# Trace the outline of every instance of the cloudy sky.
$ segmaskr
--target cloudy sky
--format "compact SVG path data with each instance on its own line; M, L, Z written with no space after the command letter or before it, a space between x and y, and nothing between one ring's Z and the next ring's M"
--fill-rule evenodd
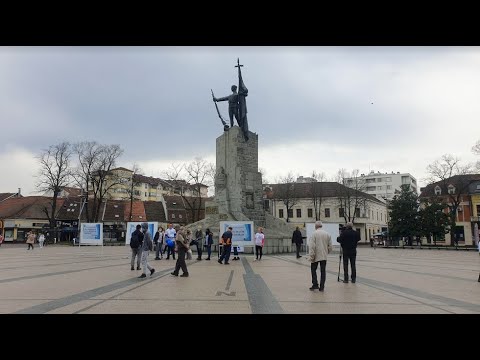
M241 60L244 81L250 92L247 100L249 129L259 135L259 164L270 183L287 174L309 176L313 170L323 172L330 178L341 168L351 171L410 172L423 187L427 166L447 152L459 157L466 163L478 160L470 149L480 138L480 47L462 47L1 47L0 52L0 161L1 167L0 192L15 192L20 187L24 195L34 194L35 174L39 171L35 156L50 145L66 141L95 140L104 144L120 144L125 151L117 165L129 168L137 162L145 175L158 177L173 163L191 162L197 155L215 163L215 139L224 132L211 98L211 87L217 97L229 95L231 84L237 83L236 58ZM224 117L228 118L227 102L218 104Z

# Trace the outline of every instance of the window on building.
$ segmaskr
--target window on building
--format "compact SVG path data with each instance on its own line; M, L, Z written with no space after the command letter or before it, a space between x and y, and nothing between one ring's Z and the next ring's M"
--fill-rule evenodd
M355 208L355 217L360 217L360 208Z
M392 186L390 185L388 185L386 186L387 190L391 190L392 188Z
M296 209L296 216L297 218L301 218L302 217L301 213L301 209Z
M307 209L308 218L312 218L313 216L313 209Z
M175 214L172 213L171 216L172 219L175 219Z
M377 190L381 190L379 191L383 190L383 186L377 186Z
M381 213L381 221L383 221L383 213Z
M288 212L288 218L293 218L293 209L289 209L287 210Z
M438 185L436 186L434 192L435 190L435 195L441 195L441 189Z
M269 206L270 202L269 200L264 200L264 210L269 210L270 208Z
M376 189L376 187L374 186L367 186L366 189L366 191L375 191Z
M140 191L139 190L135 190L134 193L134 195L140 196Z
M392 181L391 177L386 177L385 180L385 182L391 182Z
M480 216L480 205L476 205L477 215L479 218Z
M455 194L455 188L454 186L450 184L448 187L448 193L451 194Z
M284 210L283 209L279 209L279 218L284 218Z
M179 213L179 218L182 219L182 215L180 214Z
M339 217L344 217L345 215L345 213L344 208L339 208Z
M328 217L330 217L330 208L325 208L325 215L326 219Z
M147 197L147 192L143 193L146 194L143 196Z
M382 182L382 178L378 178L377 177L376 182Z
M148 185L146 184L144 184L146 190L147 188L148 190Z

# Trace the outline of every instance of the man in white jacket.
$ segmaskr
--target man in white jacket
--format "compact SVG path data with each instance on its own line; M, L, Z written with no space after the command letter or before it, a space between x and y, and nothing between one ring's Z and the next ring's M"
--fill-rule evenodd
M324 288L326 276L326 268L327 256L332 250L332 245L331 236L326 231L322 230L322 221L316 221L315 226L315 231L308 240L309 254L309 260L311 263L312 287L308 288L311 290L319 289L319 291L324 291ZM320 286L319 286L316 272L320 262L320 269L321 273L320 282Z

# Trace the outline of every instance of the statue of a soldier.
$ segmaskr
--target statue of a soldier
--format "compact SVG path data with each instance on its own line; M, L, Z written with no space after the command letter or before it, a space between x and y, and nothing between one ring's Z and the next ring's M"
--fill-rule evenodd
M237 121L238 125L242 130L243 135L246 141L248 141L248 124L247 115L246 96L248 96L248 90L245 85L243 81L240 68L244 65L239 65L239 61L237 58L237 66L238 70L239 84L239 90L237 94L238 87L235 85L231 85L232 94L224 97L218 98L214 96L212 91L213 100L215 103L221 101L228 101L229 105L229 109L230 127L233 127L234 123L234 116ZM225 132L228 128L228 126L222 118L217 106L217 112L224 125Z
M226 101L228 100L229 108L230 127L234 127L234 121L233 119L234 115L237 122L240 127L238 111L238 97L237 88L236 84L231 86L232 94L224 97L218 98L214 97L213 99L215 102Z

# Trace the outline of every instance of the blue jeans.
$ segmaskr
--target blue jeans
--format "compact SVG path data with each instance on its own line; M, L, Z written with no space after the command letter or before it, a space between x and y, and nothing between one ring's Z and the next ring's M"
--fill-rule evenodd
M207 246L207 250L208 258L210 258L211 254L211 245L207 245L206 248Z

